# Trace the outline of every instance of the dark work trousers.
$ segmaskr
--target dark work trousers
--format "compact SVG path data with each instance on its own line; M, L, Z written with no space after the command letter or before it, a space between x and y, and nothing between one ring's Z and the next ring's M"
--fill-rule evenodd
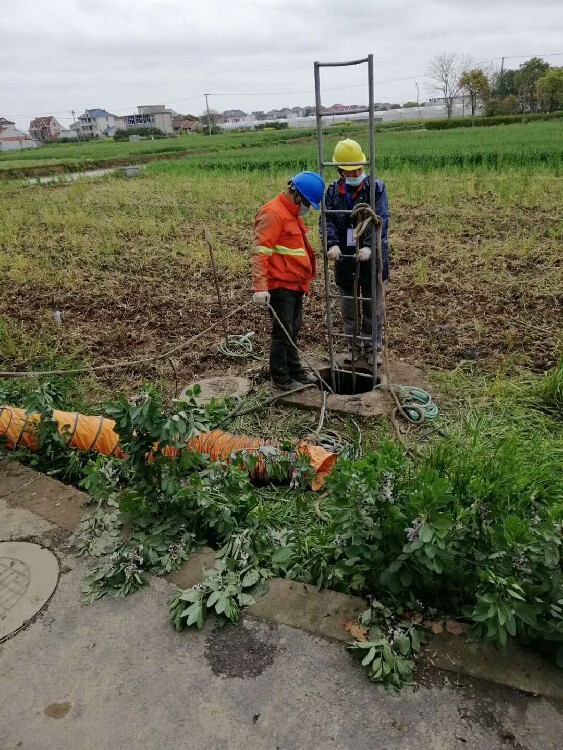
M270 356L270 373L273 380L279 383L287 382L293 376L297 375L301 371L301 366L298 353L288 340L287 336L271 313L272 321L272 330ZM270 291L270 303L292 340L296 344L302 321L303 292L279 288Z

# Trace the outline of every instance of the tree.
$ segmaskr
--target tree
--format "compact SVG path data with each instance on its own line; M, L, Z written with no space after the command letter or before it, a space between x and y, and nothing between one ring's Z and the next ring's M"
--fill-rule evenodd
M419 104L415 101L408 101L403 104L403 108L416 108L418 105Z
M563 66L556 68L552 68L545 73L542 77L538 79L536 86L537 90L537 94L542 108L545 112L556 111L563 108Z
M550 67L548 63L539 58L534 57L521 65L515 77L515 82L518 88L518 96L522 113L527 110L535 113L539 106L538 94L536 88L538 80L545 75Z
M517 75L518 71L510 69L502 71L497 70L492 73L490 77L491 92L492 96L501 99L507 96L513 95L517 95L518 91L518 87L515 79Z
M513 94L509 94L500 101L500 113L509 115L512 114L516 114L518 111L518 100L517 96Z
M491 90L489 82L484 72L480 69L475 69L464 72L460 77L459 84L460 88L469 96L471 108L471 115L474 116L477 108L478 102L486 103L490 97Z
M460 91L459 81L461 74L471 66L470 58L458 54L454 52L438 54L430 63L427 70L427 75L433 82L430 86L430 90L435 93L440 94L444 101L446 109L447 117L451 119L453 112L454 102Z
M206 127L208 127L208 119L211 124L212 128L216 127L222 120L222 115L217 110L211 109L209 111L209 119L206 111L202 114L199 118L200 123Z

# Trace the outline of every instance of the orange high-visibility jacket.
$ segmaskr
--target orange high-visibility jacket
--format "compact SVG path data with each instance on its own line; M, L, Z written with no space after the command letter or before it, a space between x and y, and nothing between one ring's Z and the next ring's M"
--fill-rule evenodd
M281 288L308 293L311 281L316 274L316 259L312 248L306 236L308 231L299 214L299 208L282 193L262 207L256 215L254 225L255 236L253 244L252 267L254 292L265 291Z

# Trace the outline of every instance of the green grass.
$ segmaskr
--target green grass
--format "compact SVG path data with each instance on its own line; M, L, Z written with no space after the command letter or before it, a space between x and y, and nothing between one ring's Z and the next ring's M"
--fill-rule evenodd
M406 131L381 133L376 136L376 162L379 173L403 170L421 172L446 169L451 170L500 170L516 168L547 169L559 173L563 163L563 124L559 122L541 122L521 125L447 131ZM150 165L152 171L163 173L174 172L187 173L194 170L216 170L222 172L242 169L272 173L300 169L317 169L316 142L254 147L217 153L203 153L190 155L184 160ZM329 156L340 136L327 135L325 154Z
M169 154L171 160L152 163L150 170L160 173L187 173L200 170L226 172L245 170L273 173L317 168L317 151L315 135L312 131L283 131L222 134L209 137L198 134L176 138L135 143L93 142L82 144L64 144L0 156L0 171L41 167L48 168L81 169L121 159ZM376 135L376 161L379 172L405 170L419 173L436 170L501 170L519 168L549 170L559 174L563 163L563 121L553 121L446 131L410 130L400 131L386 129ZM333 146L342 135L355 137L365 144L367 133L365 124L327 129L325 155L330 156ZM182 159L173 159L178 152L187 152Z

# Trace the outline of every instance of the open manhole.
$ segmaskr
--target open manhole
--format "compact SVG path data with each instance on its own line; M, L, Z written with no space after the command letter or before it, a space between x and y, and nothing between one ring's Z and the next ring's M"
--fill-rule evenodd
M333 390L336 395L354 395L366 393L373 390L374 382L372 371L365 368L356 368L355 375L351 370L345 369L335 369L335 386ZM330 368L324 368L319 371L324 381L332 387L332 378ZM321 384L321 390L328 390L324 384ZM380 381L378 376L378 383Z
M0 643L22 628L45 607L55 590L59 575L59 568L57 559L53 553L37 544L14 541L15 542L0 542Z

